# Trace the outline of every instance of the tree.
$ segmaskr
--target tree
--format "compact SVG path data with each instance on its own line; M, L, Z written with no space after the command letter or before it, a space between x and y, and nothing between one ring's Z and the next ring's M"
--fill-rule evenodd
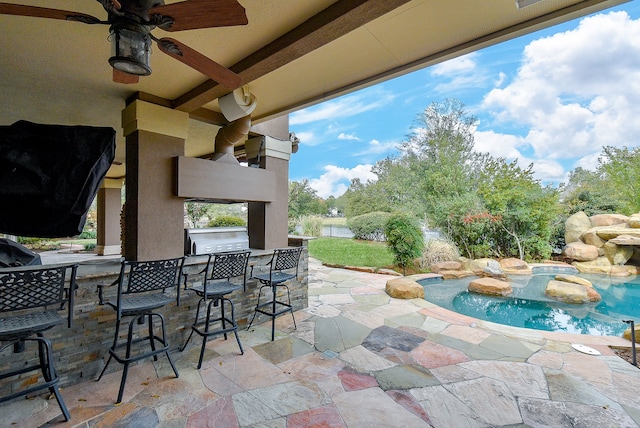
M411 171L411 177L415 180L414 187L419 193L426 209L430 209L446 198L459 196L475 188L477 173L475 168L479 155L473 150L474 144L473 132L477 121L475 117L467 114L461 101L448 99L441 103L433 103L419 116L412 133L402 145L405 159Z
M424 245L424 237L418 220L410 214L401 212L392 213L385 225L385 232L387 245L394 256L394 260L398 266L403 267L403 273L406 274L406 266L410 264L413 260L421 256Z
M566 217L580 211L584 212L589 216L604 213L615 213L620 211L621 207L621 203L618 197L618 193L607 188L608 185L603 178L601 172L587 170L577 166L576 170L570 171L567 186L563 190L561 196L566 209Z
M346 213L348 217L374 211L388 211L403 210L427 221L450 237L466 257L492 257L515 256L525 259L541 259L549 257L552 248L549 243L558 215L558 195L557 190L542 186L533 176L532 165L523 169L514 162L509 163L500 158L496 159L485 153L479 153L474 150L474 131L478 119L466 113L461 102L449 99L439 103L432 103L418 118L412 132L401 145L401 153L398 157L385 159L377 163L372 170L378 178L363 184L355 179L346 194L348 203Z
M289 210L289 218L297 218L305 215L322 214L326 214L327 210L325 205L321 198L318 197L315 190L310 187L307 179L300 181L289 181L289 200L288 204Z
M524 169L519 167L516 161L506 162L502 157L486 162L479 183L478 193L482 199L484 205L493 217L499 218L497 233L494 244L501 256L517 256L521 259L545 259L549 257L552 249L550 243L554 220L559 212L558 191L549 187L542 187L539 181L533 177L533 163Z
M185 202L185 213L187 217L190 227L196 228L199 220L206 215L209 209L209 204L196 202Z
M610 194L616 195L620 205L620 212L628 215L640 211L640 147L630 149L626 147L619 148L608 146L603 148L603 154L600 156L598 164L598 171L601 175L603 181Z

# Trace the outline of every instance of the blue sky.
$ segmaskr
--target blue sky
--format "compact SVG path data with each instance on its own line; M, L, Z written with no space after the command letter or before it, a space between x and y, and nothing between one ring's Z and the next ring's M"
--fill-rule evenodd
M569 172L578 166L594 169L603 146L632 147L640 146L640 4L635 0L623 5L457 58L290 114L290 128L302 142L290 161L290 180L307 179L320 197L339 196L345 192L354 177L366 181L376 178L369 170L376 161L399 154L397 147L411 131L419 114L432 103L454 98L464 102L466 111L480 119L475 134L475 150L519 162L524 168L532 162L535 177L545 184L557 184L566 180Z

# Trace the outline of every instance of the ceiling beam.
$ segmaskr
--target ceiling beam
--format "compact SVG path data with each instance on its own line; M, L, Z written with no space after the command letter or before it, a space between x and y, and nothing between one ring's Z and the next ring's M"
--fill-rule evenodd
M248 83L273 71L325 45L410 1L411 0L340 0L330 6L287 33L265 46L229 68L242 77L244 83ZM208 80L173 101L173 108L187 112L191 112L229 92L228 88L212 80Z

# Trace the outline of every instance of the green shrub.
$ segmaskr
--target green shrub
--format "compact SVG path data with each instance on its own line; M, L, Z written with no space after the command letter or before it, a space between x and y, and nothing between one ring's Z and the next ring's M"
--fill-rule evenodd
M295 219L289 218L288 221L288 234L295 235L297 234L297 229L296 231L297 225L297 220Z
M354 239L378 241L383 241L385 238L385 225L390 216L390 214L386 212L372 212L347 219L347 225L354 234Z
M300 217L300 221L302 228L302 234L306 236L320 237L322 233L323 221L322 217L318 215L309 215Z
M424 236L417 218L407 213L398 212L391 215L385 225L385 233L388 247L393 254L395 263L406 271L406 266L412 263L413 260L421 256L424 246Z
M95 230L90 230L86 229L82 231L82 232L79 236L78 234L78 239L95 239L97 238L97 234Z
M88 243L84 245L84 249L87 251L91 251L95 249L96 247L96 243Z
M59 243L49 239L33 237L18 237L17 242L32 250L37 251L45 251L56 250L60 248Z
M446 261L454 261L458 259L460 255L458 249L452 241L443 239L431 239L426 242L420 261L420 265L421 269L427 269L434 264Z
M246 226L245 220L240 217L228 215L221 215L216 217L208 223L207 227L220 227L241 226Z

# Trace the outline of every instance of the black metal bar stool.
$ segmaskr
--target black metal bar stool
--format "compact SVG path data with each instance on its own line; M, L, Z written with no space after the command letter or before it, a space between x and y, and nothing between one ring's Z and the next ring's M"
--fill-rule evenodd
M270 268L268 273L253 274L253 265L251 271L251 279L257 279L262 285L259 291L256 307L252 318L247 329L249 329L255 319L257 312L271 317L272 323L272 341L274 340L275 334L275 318L283 313L290 312L292 316L294 324L294 328L297 328L291 302L289 289L285 282L296 277L298 273L298 265L302 247L294 247L296 248L275 249L271 261L267 264ZM271 300L261 303L260 300L263 288L270 288L272 293ZM287 301L278 300L277 295L277 287L284 287L287 294Z
M116 323L113 343L109 350L109 357L97 380L101 379L112 358L124 366L118 395L116 403L121 403L129 367L131 363L153 356L157 362L157 354L165 353L177 378L179 374L170 356L163 314L153 312L177 298L166 292L173 287L179 288L179 282L184 262L184 257L170 259L149 261L123 261L119 277L115 282L109 285L98 285L99 303L111 306L116 312ZM104 300L103 289L107 286L118 285L116 302ZM128 331L125 343L119 340L120 324L123 317L132 317L128 325ZM147 333L141 333L134 337L134 324L144 325L146 319L148 327ZM154 318L160 321L161 329L161 337L154 333ZM148 341L149 349L132 349L134 344ZM124 355L118 354L117 350L122 347L126 348ZM179 305L179 289L177 295Z
M43 332L65 321L60 312L65 311L68 327L72 327L77 264L58 264L52 265L0 269L0 332L0 341L4 343L0 351L12 345L14 354L25 351L25 341L35 341L38 345L38 363L29 365L0 375L2 379L36 370L41 370L45 382L0 398L1 403L20 396L29 394L42 389L48 389L55 397L66 421L71 418L58 388L59 378L55 370L52 345L49 339L44 337ZM20 311L11 315L3 316L5 312L13 312Z
M187 288L188 273L184 273L185 281L185 289L194 291L200 298L197 308L194 322L189 336L180 351L184 351L194 332L202 337L202 343L197 369L201 368L204 353L208 338L222 333L227 340L227 333L234 332L241 354L244 354L241 342L238 335L238 328L235 318L233 302L225 296L241 288L246 292L246 274L249 258L251 251L241 251L209 254L205 268L194 274L204 274L203 283ZM212 315L213 307L220 306L220 316L216 318ZM206 308L206 315L203 320L199 320L201 305ZM231 278L241 278L242 284L231 283ZM220 329L210 329L217 321L221 324ZM230 315L225 313L225 301L230 307Z

